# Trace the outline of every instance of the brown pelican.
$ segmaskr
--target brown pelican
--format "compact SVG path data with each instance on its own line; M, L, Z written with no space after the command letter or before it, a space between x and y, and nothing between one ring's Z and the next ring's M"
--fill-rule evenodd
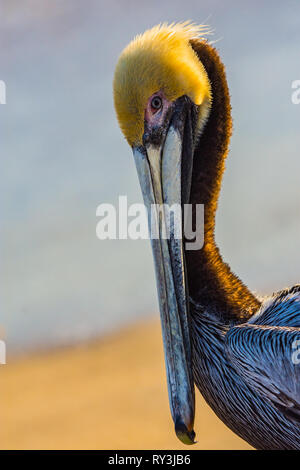
M194 210L197 204L204 204L204 246L198 250L187 250L185 241L174 236L175 224L170 223L169 237L162 236L166 221L165 211L156 209L159 237L151 240L155 265L164 344L170 406L177 436L186 444L194 443L194 382L214 412L227 426L257 449L300 449L300 355L296 352L300 345L300 285L275 294L265 301L254 296L223 260L215 242L214 231L215 216L223 171L231 134L231 107L224 67L216 51L203 37L205 28L187 23L157 26L134 39L123 51L117 63L114 80L114 100L119 124L133 152L145 203L150 213L152 205L192 204Z

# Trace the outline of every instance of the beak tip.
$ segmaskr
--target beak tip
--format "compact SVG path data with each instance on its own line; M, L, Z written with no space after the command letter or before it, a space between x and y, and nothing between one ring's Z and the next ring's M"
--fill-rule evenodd
M196 443L195 439L196 435L193 429L190 432L182 420L179 416L176 420L175 425L175 431L178 438L181 442L187 445L191 445Z

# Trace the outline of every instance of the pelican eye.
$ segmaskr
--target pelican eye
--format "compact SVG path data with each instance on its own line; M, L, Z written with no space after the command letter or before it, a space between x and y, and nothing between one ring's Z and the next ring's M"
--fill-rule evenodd
M159 110L160 108L161 110L162 104L162 100L159 96L155 96L151 101L151 107L155 112Z

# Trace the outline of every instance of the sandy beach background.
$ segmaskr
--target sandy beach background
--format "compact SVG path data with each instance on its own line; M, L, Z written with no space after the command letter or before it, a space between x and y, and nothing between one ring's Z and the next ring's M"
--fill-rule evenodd
M104 339L92 343L29 356L15 360L8 358L8 365L0 366L1 416L0 449L186 449L175 436L169 411L160 327L158 319L151 319L145 323L141 323ZM213 413L197 392L196 399L197 410L195 426L198 443L188 449L250 449L249 445L233 434Z

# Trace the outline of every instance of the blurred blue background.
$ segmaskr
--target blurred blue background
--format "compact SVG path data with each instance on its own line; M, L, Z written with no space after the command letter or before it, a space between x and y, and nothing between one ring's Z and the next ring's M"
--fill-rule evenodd
M216 238L225 259L245 282L258 293L266 293L300 281L300 132L300 106L291 104L292 81L300 78L300 1L188 1L86 0L29 0L21 2L0 0L0 77L7 85L7 104L0 106L1 165L0 177L1 191L1 266L0 324L5 328L8 351L15 352L83 340L103 333L158 311L150 242L141 240L99 241L96 237L96 208L102 202L117 203L119 195L128 195L129 204L142 201L131 151L119 130L113 109L112 81L115 64L122 49L135 35L162 21L180 21L190 19L197 23L208 23L215 31L213 38L225 64L232 98L234 129L217 217Z

